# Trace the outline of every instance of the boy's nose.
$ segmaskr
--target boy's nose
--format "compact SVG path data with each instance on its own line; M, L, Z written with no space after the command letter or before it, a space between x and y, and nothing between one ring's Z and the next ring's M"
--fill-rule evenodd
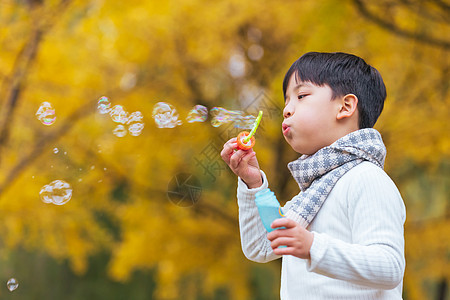
M283 109L283 114L284 118L287 118L291 116L292 114L290 110L289 111L288 107L285 107L284 111Z

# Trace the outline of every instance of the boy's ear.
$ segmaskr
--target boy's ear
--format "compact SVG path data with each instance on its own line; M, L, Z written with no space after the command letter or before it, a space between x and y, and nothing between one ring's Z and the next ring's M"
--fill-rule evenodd
M338 113L336 117L339 120L350 117L355 113L357 107L358 101L358 99L356 95L352 94L348 94L346 95L340 99L340 107Z

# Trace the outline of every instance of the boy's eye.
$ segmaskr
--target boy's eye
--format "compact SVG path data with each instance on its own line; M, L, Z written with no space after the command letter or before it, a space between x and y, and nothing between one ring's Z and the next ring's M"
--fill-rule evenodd
M301 100L302 99L306 96L308 95L305 94L300 94L302 95L298 95L298 99Z

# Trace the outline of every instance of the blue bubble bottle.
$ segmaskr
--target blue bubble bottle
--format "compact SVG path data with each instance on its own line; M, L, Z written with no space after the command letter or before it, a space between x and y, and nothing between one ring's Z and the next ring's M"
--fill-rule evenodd
M279 203L274 194L269 188L267 188L260 191L255 194L255 202L257 206L260 217L265 228L269 232L279 228L271 228L271 223L276 219L284 217L282 210Z

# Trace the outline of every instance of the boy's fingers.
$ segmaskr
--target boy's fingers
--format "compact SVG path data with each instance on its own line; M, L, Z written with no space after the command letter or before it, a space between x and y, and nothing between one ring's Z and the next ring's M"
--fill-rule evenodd
M274 254L279 255L292 255L293 253L293 248L291 247L276 247L278 248L273 248L273 250Z
M285 229L277 229L272 231L267 234L267 238L271 241L272 241L283 236L287 236L286 235Z
M224 148L221 152L220 154L222 158L225 162L225 163L229 164L230 159L230 155L228 153L227 149Z
M271 244L272 249L275 249L279 247L280 246L290 246L292 243L292 238L286 237L281 237L272 241Z
M249 160L257 155L256 154L254 151L250 150L249 152L245 153L243 157L242 158L242 162L248 164Z
M224 144L223 150L222 150L220 155L221 155L222 158L228 165L230 161L230 158L234 152L234 150L237 146L237 143L231 141L234 139L231 140Z
M272 228L282 227L291 228L296 226L297 224L296 222L288 218L281 218L274 220L271 225Z
M233 138L229 140L224 144L224 148L231 149L229 148L233 149L232 146L232 145L237 144L237 139L235 138Z
M242 150L237 150L230 158L230 166L235 169L238 167L242 159L246 153L246 152Z

